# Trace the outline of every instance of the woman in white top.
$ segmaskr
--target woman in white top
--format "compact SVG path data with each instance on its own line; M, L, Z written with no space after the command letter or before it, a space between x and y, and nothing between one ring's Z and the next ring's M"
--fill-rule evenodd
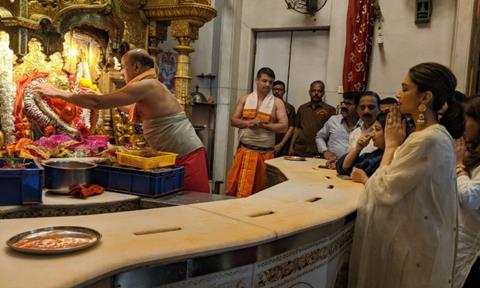
M457 154L457 186L460 205L459 218L459 231L456 258L455 269L454 287L462 287L475 261L480 254L480 96L476 96L468 99L464 106L465 122L465 130L464 137L456 142Z
M385 131L385 151L379 168L366 183L365 192L357 214L350 267L349 286L358 288L433 287L451 287L453 273L458 205L456 195L455 154L452 136L458 139L463 133L463 115L460 106L452 99L456 84L456 78L448 68L436 63L422 63L411 68L402 82L402 89L398 94L399 108L393 108L388 116ZM401 115L411 117L415 122L416 130L406 138L406 124ZM439 122L437 113L443 106L448 107Z

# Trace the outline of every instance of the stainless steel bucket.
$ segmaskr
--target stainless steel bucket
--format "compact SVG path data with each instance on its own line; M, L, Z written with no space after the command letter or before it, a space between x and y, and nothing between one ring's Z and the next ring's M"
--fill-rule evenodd
M63 193L69 193L69 186L75 184L83 185L87 184L91 184L91 174L96 166L94 163L77 161L47 161L43 163L45 171L45 188L52 192Z

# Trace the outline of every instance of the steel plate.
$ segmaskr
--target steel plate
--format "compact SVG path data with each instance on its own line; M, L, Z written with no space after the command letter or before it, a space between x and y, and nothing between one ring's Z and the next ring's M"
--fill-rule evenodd
M92 229L84 227L70 226L53 226L32 230L15 235L6 242L7 246L17 251L32 254L57 254L68 253L88 248L96 244L101 238L101 234L98 232Z
M297 156L284 156L285 161L286 160L293 161L306 161L306 158L305 157Z

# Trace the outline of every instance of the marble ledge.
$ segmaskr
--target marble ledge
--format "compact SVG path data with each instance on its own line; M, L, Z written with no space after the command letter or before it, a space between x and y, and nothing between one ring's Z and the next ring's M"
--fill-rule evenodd
M138 196L126 194L110 192L106 191L102 194L94 197L90 197L86 199L77 198L62 194L57 194L44 190L42 197L42 202L41 206L35 204L22 206L18 205L0 206L0 214L3 213L26 209L31 208L29 207L35 208L40 207L45 208L63 206L61 207L75 206L73 207L89 206L107 204L124 202L131 201L136 201L141 198Z
M317 167L325 162L325 160L311 158L304 161L287 161L280 157L267 161L268 165L275 167L284 174L288 181L275 185L249 197L241 199L194 204L193 207L228 217L250 224L274 231L278 239L342 219L356 210L359 198L363 190L363 184L355 183L351 181L338 178L335 170L330 170Z
M81 284L90 279L102 277L111 273L139 267L149 263L165 263L187 258L222 252L233 249L238 249L275 240L275 234L268 230L186 206L172 207L106 214L83 216L5 220L0 221L0 242L4 243L15 234L41 227L56 226L84 226L97 230L103 235L99 244L85 251L64 255L25 255L12 251L6 247L0 253L0 287L69 287ZM50 277L55 273L55 281ZM168 232L154 232L163 230Z

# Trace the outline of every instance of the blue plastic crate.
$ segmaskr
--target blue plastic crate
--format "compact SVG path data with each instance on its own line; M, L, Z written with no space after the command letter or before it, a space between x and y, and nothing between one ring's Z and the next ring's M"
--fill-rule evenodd
M182 190L184 185L184 168L180 166L171 168L166 168L153 171L145 171L137 169L104 165L98 165L93 172L93 183L103 186L106 190L150 197L157 197L168 193Z
M37 161L28 159L17 158L12 159L17 162L23 162L28 163L25 169L0 169L0 206L7 205L38 204L42 202L42 182L44 170ZM0 168L8 160L4 158L0 158Z

